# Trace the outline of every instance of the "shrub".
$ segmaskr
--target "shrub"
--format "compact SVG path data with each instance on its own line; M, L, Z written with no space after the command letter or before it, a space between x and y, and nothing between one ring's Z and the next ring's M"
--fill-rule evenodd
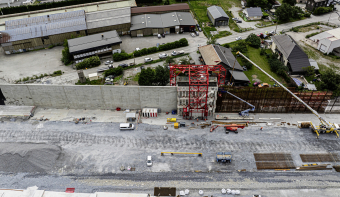
M262 48L260 50L260 55L265 55L266 54L266 50Z
M331 7L319 7L317 8L313 11L314 16L315 15L319 15L327 13L332 11L334 9Z
M306 17L310 17L311 14L307 12L308 13L304 13L305 18Z
M117 53L113 54L113 60L116 61L120 61L132 58L133 57L133 53L127 54L129 53L127 53L123 50L122 49L121 53Z
M81 62L75 65L77 70L82 69L94 67L99 66L101 64L100 60L98 56L93 56L85 59Z
M297 27L293 27L291 30L294 32L298 32L299 30L299 28Z
M230 48L230 45L227 43L221 45L226 48Z
M253 65L249 62L247 61L243 63L243 67L244 65L248 70L252 68Z
M73 57L69 52L68 43L66 39L64 41L63 47L64 45L64 49L62 51L62 56L61 61L66 65L71 63L73 59Z
M62 71L60 70L56 71L54 71L53 74L56 75L62 75Z
M314 32L316 33L313 33L306 35L306 38L309 38L315 35L319 34L319 32Z
M122 74L123 73L123 69L122 67L119 67L115 68L104 71L104 76L106 77L110 75L113 75L118 76Z

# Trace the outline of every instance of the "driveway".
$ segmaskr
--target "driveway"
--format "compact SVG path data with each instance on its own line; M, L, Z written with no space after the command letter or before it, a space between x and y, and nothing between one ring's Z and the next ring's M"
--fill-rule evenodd
M240 17L238 13L240 13L238 12L243 10L243 9L239 7L232 7L230 10L233 14L235 18L238 18L242 20L242 23L237 23L238 26L242 28L252 28L256 29L256 26L255 25L259 22L245 22L243 18Z

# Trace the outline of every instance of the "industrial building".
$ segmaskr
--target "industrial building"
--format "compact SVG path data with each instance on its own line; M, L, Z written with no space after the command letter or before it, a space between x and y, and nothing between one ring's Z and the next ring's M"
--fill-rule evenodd
M130 7L125 7L123 8L122 8L92 12L86 13L86 22L88 30L87 29L88 34L94 34L109 31L116 30L119 35L123 35L128 34L131 24L131 11Z
M136 37L161 34L165 33L165 34L185 32L194 31L196 26L193 16L188 12L169 12L171 13L159 14L147 14L132 16L131 19L131 26L130 30L131 36Z
M207 15L210 20L213 24L213 26L228 26L229 18L228 16L222 8L218 6L212 6L207 8Z
M76 61L96 55L99 56L107 55L108 54L112 54L112 50L119 49L122 42L116 30L113 31L111 31L103 33L91 35L85 37L81 37L68 40L69 50L69 51L73 56Z
M171 12L190 12L190 8L188 4L186 3L182 3L178 4L164 5L156 6L138 7L132 7L131 10L131 14L132 16L144 14L151 14L149 13L156 14L161 14Z
M335 48L340 48L340 28L336 28L336 29L329 30L316 35L309 38L310 39L317 44L317 49L323 53L327 53L328 54L332 52L334 52L332 51L337 49Z
M0 42L6 54L10 54L14 53L23 52L36 49L43 48L53 45L62 44L65 39L69 39L73 37L80 36L85 36L87 27L86 28L85 14L84 10L41 16L21 19L16 20L6 21L6 30L1 32Z

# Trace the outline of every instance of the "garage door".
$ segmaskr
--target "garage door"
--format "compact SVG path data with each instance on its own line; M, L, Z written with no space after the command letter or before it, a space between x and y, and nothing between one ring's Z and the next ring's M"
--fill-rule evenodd
M324 53L326 52L326 48L328 48L324 45L322 44L321 43L320 48L319 50Z

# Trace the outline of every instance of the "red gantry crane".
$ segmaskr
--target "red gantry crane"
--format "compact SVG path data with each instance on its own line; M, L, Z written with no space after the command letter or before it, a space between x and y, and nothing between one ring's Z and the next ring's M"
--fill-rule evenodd
M209 73L213 73L217 78L218 87L225 84L226 74L226 69L221 65L176 65L170 64L170 86L176 86L177 80L177 76L182 73L189 77L189 101L187 107L183 109L183 117L186 117L190 119L193 117L192 113L201 114L202 119L207 118L208 114L208 103L207 105L209 82Z

